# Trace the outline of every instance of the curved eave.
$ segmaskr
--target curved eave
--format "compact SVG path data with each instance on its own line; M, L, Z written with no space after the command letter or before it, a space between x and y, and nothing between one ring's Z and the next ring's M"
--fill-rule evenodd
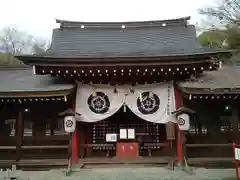
M99 62L114 62L118 61L123 62L131 62L141 60L141 62L146 61L150 62L149 61L153 60L154 61L156 60L160 62L165 60L174 61L179 61L179 59L186 60L201 58L207 58L221 54L226 54L230 53L225 51L221 52L220 51L216 52L208 52L196 54L175 55L163 56L136 56L116 57L83 57L71 56L67 57L59 56L29 56L31 55L26 56L22 55L23 56L14 56L18 59L26 63L31 62L80 62L86 62L90 63Z

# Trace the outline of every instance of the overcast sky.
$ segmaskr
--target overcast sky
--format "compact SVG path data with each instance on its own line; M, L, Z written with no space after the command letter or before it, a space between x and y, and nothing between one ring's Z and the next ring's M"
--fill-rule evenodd
M197 9L203 7L213 4L214 0L0 0L1 11L0 22L0 28L7 26L13 26L37 36L51 38L52 29L56 27L55 18L59 19L81 21L130 21L153 20L158 20L188 16L192 16L192 24L199 20Z

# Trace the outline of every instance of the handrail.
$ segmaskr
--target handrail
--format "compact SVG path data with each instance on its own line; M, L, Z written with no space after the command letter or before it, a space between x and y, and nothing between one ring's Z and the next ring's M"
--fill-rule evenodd
M22 149L55 149L53 148L58 149L66 149L70 146L66 145L36 145L38 146L34 145L30 145L26 146L22 146Z
M155 146L166 147L169 145L166 143L143 143L143 146Z
M70 147L67 145L25 145L20 147L23 149L55 149L53 148L60 149L66 149ZM0 150L15 150L16 148L16 146L0 146Z
M232 147L232 143L227 143L225 144L185 144L187 148L188 146L189 148L192 147Z
M0 146L0 150L12 150L16 149L16 146Z
M95 147L113 147L116 145L112 144L80 144L80 147L88 147L86 148Z
M88 147L86 148L95 147L113 147L116 145L112 144L108 144L102 143L104 144L80 144L80 147ZM157 146L166 147L169 145L166 143L143 143L143 146Z
M25 136L23 139L23 141L54 141L52 140L60 141L69 140L69 136L67 135L57 135L53 136L49 136L39 137Z

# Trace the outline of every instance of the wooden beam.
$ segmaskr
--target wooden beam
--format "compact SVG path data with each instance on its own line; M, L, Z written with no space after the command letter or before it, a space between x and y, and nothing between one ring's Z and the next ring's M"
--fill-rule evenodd
M105 63L100 61L94 62L88 62L90 61L82 62L67 61L65 62L46 62L36 63L34 64L36 68L41 67L65 67L81 67L79 68L86 67L135 67L137 64L139 67L154 66L152 67L163 66L185 66L198 65L200 66L214 64L205 59L201 60L198 61L194 60L185 60L183 61L179 60L174 62L168 61L161 61L157 60L153 61L148 60L144 61L138 61L128 62L122 61L114 62L105 62Z
M94 63L99 62L103 63L110 62L117 62L115 63L124 62L137 62L137 63L146 61L150 62L157 61L167 61L170 63L171 61L192 60L198 61L200 59L208 59L212 57L216 57L218 56L217 52L213 52L211 53L193 54L189 55L161 56L145 56L139 55L139 56L119 57L61 57L47 56L43 57L37 56L16 56L17 59L22 60L25 64L29 64L44 63L48 62L51 63L56 63L56 62L60 63L64 62L65 63L73 62L82 63Z
M240 92L240 88L229 88L231 87L227 88L225 87L221 88L217 87L219 88L204 88L200 87L200 84L199 87L182 87L179 83L178 86L182 92L186 93L184 94L201 95L212 95L216 94L216 95L235 94L239 94Z
M41 98L46 97L44 98L48 97L51 98L51 97L55 98L54 97L66 96L73 92L75 88L74 86L73 88L66 90L47 91L41 91L29 92L23 91L25 92L18 91L20 92L0 92L0 97L3 98Z

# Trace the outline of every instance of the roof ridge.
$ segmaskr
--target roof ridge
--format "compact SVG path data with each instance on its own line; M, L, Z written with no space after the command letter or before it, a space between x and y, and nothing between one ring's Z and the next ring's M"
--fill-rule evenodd
M85 26L89 27L108 28L117 28L125 26L130 27L143 27L160 26L158 25L165 26L162 24L169 24L174 25L174 24L178 25L182 24L183 25L187 25L187 21L190 20L190 16L186 16L188 17L184 17L172 19L158 20L140 21L131 21L113 22L93 22L77 21L73 21L56 19L56 23L60 23L60 26L63 28L70 28L79 27L84 28Z

